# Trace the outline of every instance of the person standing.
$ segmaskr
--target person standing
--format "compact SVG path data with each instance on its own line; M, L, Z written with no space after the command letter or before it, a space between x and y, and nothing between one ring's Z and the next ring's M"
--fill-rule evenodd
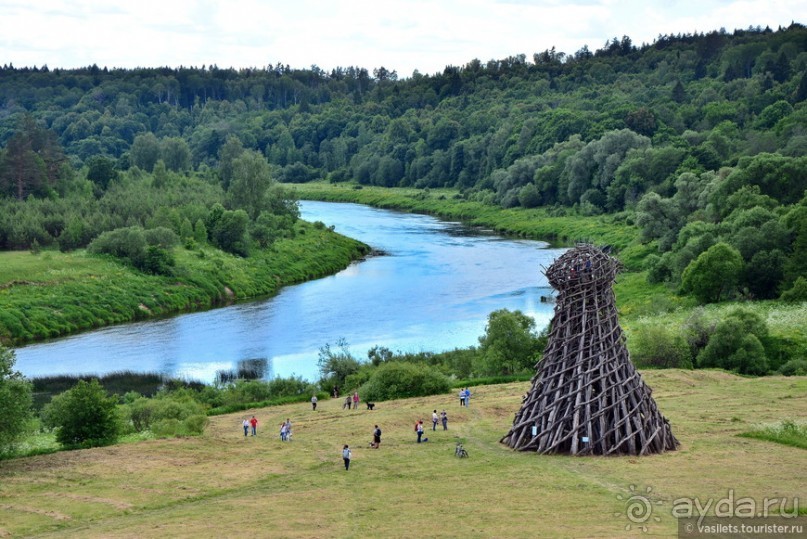
M373 440L372 447L376 449L378 449L380 445L381 441L381 430L378 425L374 426L373 436Z
M313 411L316 411L317 407L317 402L318 400L316 395L313 395L311 399L311 402Z
M257 427L258 421L254 415L253 415L249 421L249 423L251 427L252 432L252 436L256 436L257 432Z
M417 434L417 443L421 443L422 441L423 429L423 422L424 421L420 420L416 423L415 428L415 430Z
M447 413L444 409L440 415L443 428L444 431L448 430L447 425L448 422Z
M286 441L291 441L292 437L292 423L290 419L291 418L287 418L286 423Z
M352 455L349 446L345 444L342 451L342 457L344 462L345 470L349 470L350 463Z
M351 397L349 394L345 397L345 401L343 405L343 409L347 408L348 409L352 408L351 407Z
M466 387L464 391L465 401L465 407L469 407L470 403L471 392L470 392L469 388Z
M438 415L436 410L437 409L433 410L432 419L433 427L433 431L436 431L436 427L438 423Z
M461 388L459 392L459 398L461 407L464 407L465 405L465 390Z
M358 409L359 402L360 400L358 392L356 390L353 395L353 408L354 410Z
M280 430L280 437L281 441L286 441L287 439L287 432L288 432L287 428L288 428L286 423L285 421L281 423Z
M244 436L247 437L249 432L250 425L249 420L245 418L243 421Z

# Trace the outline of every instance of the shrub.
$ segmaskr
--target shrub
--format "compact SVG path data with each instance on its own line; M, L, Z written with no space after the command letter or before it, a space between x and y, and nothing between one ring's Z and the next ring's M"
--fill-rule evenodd
M783 292L780 297L781 300L786 302L793 303L807 301L807 279L800 276L796 280L791 288Z
M8 450L24 431L26 423L29 419L32 400L32 394L31 385L18 371L14 371L15 355L13 351L0 345L0 411L0 454Z
M96 378L88 382L81 380L71 389L53 398L43 411L43 421L48 425L57 428L56 440L65 447L91 447L111 444L116 441L120 430L116 407L116 399L108 395Z
M779 373L785 376L803 376L807 375L807 359L792 359L780 367Z
M141 397L133 400L123 407L125 411L123 415L130 422L136 431L141 432L148 430L154 431L155 425L171 420L175 420L181 423L195 416L205 416L205 409L203 405L193 399L187 394L183 392L175 393L162 393L151 399ZM126 398L131 401L131 396Z
M137 226L120 228L102 233L88 245L88 252L96 254L109 254L116 257L130 261L133 265L138 266L145 255L147 243L144 231L141 227Z
M393 399L431 395L449 392L451 385L449 379L434 368L424 364L415 364L403 362L393 362L383 364L375 369L369 381L359 389L360 396L366 401L380 401Z
M165 227L157 227L145 230L144 235L148 245L160 247L164 249L169 249L175 246L179 243L179 236L172 230Z
M669 368L692 368L692 358L689 345L681 332L675 329L663 326L647 326L633 334L630 341L632 345L631 356L636 365L642 367Z
M728 314L724 320L717 324L714 335L710 338L706 346L697 357L698 367L717 367L735 371L741 374L762 375L768 373L769 365L762 342L767 339L768 335L767 325L760 317L751 312L738 309Z

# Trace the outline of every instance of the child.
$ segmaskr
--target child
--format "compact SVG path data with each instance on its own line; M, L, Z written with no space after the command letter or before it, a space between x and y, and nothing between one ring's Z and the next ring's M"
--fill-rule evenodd
M342 451L342 456L344 463L346 472L349 469L351 458L351 452L348 445L346 444L345 444Z

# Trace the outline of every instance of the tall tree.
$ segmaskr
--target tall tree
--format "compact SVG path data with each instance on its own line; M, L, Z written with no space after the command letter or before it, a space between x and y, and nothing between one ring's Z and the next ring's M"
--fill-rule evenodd
M265 206L265 195L267 190L273 182L269 165L265 158L260 153L253 151L246 151L233 161L233 178L229 186L228 194L232 207L244 209L253 221L258 215Z

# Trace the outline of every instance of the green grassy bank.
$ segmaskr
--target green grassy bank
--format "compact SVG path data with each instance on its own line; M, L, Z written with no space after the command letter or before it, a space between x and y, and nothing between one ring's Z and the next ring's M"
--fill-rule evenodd
M240 258L209 247L187 250L179 247L174 250L177 262L173 277L144 274L111 258L89 255L83 250L67 253L45 251L35 254L28 252L0 252L0 340L5 344L17 344L59 336L106 325L213 307L243 299L273 294L281 287L334 273L369 252L368 246L325 229L300 221L294 239L279 240L267 250L254 252L249 258Z
M807 414L807 377L744 378L719 371L643 371L656 401L682 445L678 451L644 457L574 457L515 452L497 442L508 430L529 382L473 387L471 408L459 408L454 393L378 403L375 410L341 410L341 400L321 400L315 413L307 402L215 416L202 436L190 438L150 440L105 447L0 461L0 537L324 537L445 538L602 537L676 537L678 528L672 509L696 500L712 514L719 499L752 499L762 511L766 500L778 499L768 510L775 514L784 498L787 515L797 497L801 513L807 492L804 476L805 449L738 436L757 425L802 418ZM418 418L428 420L433 409L448 411L448 431L427 431L428 443L416 444L412 426ZM259 420L258 437L244 437L240 421L254 414ZM280 442L277 425L288 417L294 426L292 442ZM343 443L353 447L353 463L346 473L340 456ZM367 447L375 424L382 429L382 444L378 451ZM630 514L636 495L647 501L650 513ZM461 440L471 456L465 459L454 458L455 443Z
M434 189L390 188L363 186L359 189L350 184L333 184L322 182L286 185L295 189L299 198L304 199L337 202L354 202L381 208L428 214L493 230L499 233L561 244L570 244L580 241L592 242L601 245L611 245L620 250L636 243L638 228L619 217L605 215L586 217L567 215L553 215L545 208L526 209L522 208L505 209L501 207L463 199L456 189Z

